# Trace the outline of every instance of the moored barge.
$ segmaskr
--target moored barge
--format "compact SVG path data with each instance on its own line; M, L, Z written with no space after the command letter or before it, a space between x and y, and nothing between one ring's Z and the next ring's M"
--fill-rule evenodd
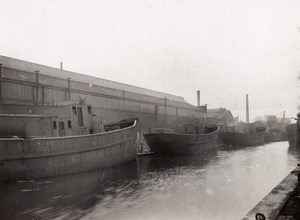
M263 133L247 133L229 132L220 132L219 135L222 141L225 145L240 146L251 146L260 145L264 144L264 139L265 137Z
M193 134L177 133L170 129L160 128L152 129L144 133L144 137L146 142L150 148L151 151L158 154L167 154L180 155L197 154L210 152L216 149L216 144L218 136L217 136L219 131L219 127L215 127L215 128L201 134L197 132Z
M100 127L101 122L92 113L90 106L79 104L72 104L70 105L59 106L54 110L46 111L45 115L33 121L26 123L26 137L15 136L11 137L0 138L0 181L41 178L75 173L98 169L122 164L136 159L137 154L136 147L137 132L136 130L137 118L126 122L126 127L123 122L110 125L111 129L107 131Z
M234 131L223 131L219 133L219 136L221 140L225 145L240 146L251 146L260 145L264 144L265 138L266 128L258 122L248 123L240 122L235 126Z

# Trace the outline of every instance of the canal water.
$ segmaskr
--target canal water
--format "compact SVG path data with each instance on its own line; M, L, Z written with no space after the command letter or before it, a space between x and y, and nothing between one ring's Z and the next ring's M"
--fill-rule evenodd
M13 183L0 184L0 219L6 220L17 219L55 219L60 220L64 219L115 220L119 219L124 220L170 220L187 219L191 220L208 219L240 219L251 209L291 171L295 168L300 159L300 153L289 148L287 142L278 142L255 147L220 147L215 153L199 156L161 157L151 155L139 157L136 161L127 164L120 167L108 168L104 170L39 180L21 181Z

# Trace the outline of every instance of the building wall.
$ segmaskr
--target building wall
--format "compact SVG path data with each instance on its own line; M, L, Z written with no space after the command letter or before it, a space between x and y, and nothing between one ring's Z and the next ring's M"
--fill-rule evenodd
M217 110L219 111L213 110L208 109L207 116L207 122L211 124L216 124L216 125L228 127L229 126L234 126L234 118L229 110L223 109L221 109Z
M139 128L141 131L149 128L158 127L168 127L175 128L178 124L191 123L196 123L194 118L205 118L206 114L205 108L197 108L185 102L170 100L137 93L84 83L61 78L28 72L2 67L2 76L0 79L1 88L0 107L0 113L28 113L33 112L37 114L42 114L46 108L52 108L54 103L69 100L77 100L84 99L87 104L93 107L94 114L103 119L103 124L132 117L139 117ZM22 105L23 112L20 108L16 107Z

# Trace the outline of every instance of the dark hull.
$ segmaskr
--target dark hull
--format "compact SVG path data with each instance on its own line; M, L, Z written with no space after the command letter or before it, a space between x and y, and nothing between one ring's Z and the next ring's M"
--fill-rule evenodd
M135 122L132 126L118 130L95 134L88 135L72 136L49 138L36 138L30 141L27 141L21 138L5 138L0 139L0 181L23 179L31 179L63 175L82 172L119 165L136 159L137 155L136 146L137 134Z
M296 142L296 124L292 124L287 126L286 125L287 140L288 138L289 145L290 147L294 147Z
M239 146L251 146L260 145L264 144L264 134L262 133L256 133L252 134L248 133L227 132L220 132L219 136L224 144L228 145Z
M145 140L151 151L160 154L186 155L191 154L199 154L208 152L212 151L216 149L216 145L218 130L208 134L204 134L194 135L190 134L168 133L145 133L144 136Z
M266 132L265 135L265 140L266 144L268 142L273 142L286 141L287 139L286 134L282 132L277 133L273 132Z

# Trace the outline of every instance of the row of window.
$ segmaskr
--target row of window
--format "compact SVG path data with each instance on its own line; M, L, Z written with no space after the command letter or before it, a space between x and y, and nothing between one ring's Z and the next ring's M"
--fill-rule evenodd
M65 123L63 122L58 122L58 124L60 131L66 130L65 129ZM53 129L56 130L57 128L57 121L53 121ZM68 127L69 128L71 129L72 127L71 121L69 120L67 121ZM89 129L89 133L92 134L93 134L93 129Z
M59 129L61 130L65 130L65 123L63 122L58 122ZM72 126L71 120L68 120L67 122L69 130L70 128L71 130ZM57 128L57 121L53 121L53 129L56 130Z
M76 109L76 106L72 106L72 111L74 115L77 115L77 111L80 111L81 113L81 107L77 107ZM87 106L87 108L88 114L92 114L92 111L91 106Z

